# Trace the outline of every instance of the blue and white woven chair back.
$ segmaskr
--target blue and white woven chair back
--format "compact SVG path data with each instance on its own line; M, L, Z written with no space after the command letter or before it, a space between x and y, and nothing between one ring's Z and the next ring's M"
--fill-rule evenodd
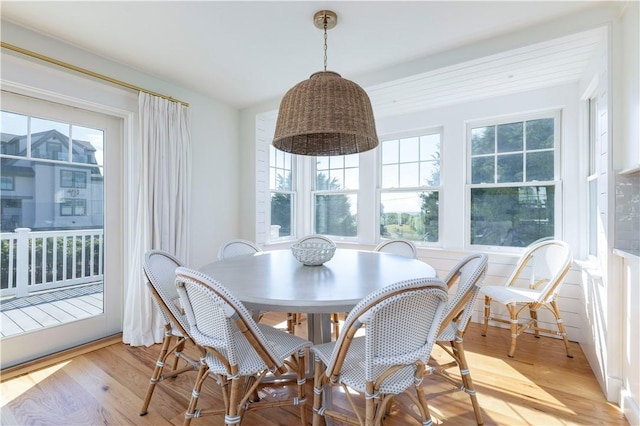
M390 366L401 365L407 366L406 370L390 376L385 382L397 385L399 394L413 382L416 361L428 359L439 329L447 300L447 286L438 278L425 278L400 282L373 292L358 303L345 319L345 330L352 325L357 328L362 325L367 325L364 339L365 353L364 361L365 365L365 380L374 381ZM336 344L330 361L327 366L327 370L331 376L343 346L349 344L347 340L348 333L341 333ZM350 362L348 354L344 363Z
M220 260L227 259L232 257L246 255L251 255L263 251L260 247L254 243L250 241L242 239L233 239L226 242L219 247L218 258Z
M374 251L380 252L384 252L399 255L404 257L417 259L417 251L416 247L414 243L408 240L402 239L394 239L392 240L384 241L377 246Z
M484 253L475 253L460 260L448 274L444 281L449 286L450 296L445 313L442 328L451 327L451 335L442 340L453 340L456 331L464 332L472 315L474 306L480 293L479 291L487 271L488 261L488 256ZM451 296L451 291L455 286L455 292ZM455 318L455 323L450 322Z
M264 366L272 370L281 366L282 362L273 351L259 328L244 305L223 285L205 274L183 267L176 270L176 283L178 292L182 300L193 338L199 345L211 347L217 350L226 357L231 365L238 365L241 359L247 359L239 355L238 351L255 351L257 355L263 358ZM238 326L239 322L248 329L243 333L239 330Z
M148 285L152 286L161 298L163 306L161 306L159 301L154 298L154 301L159 308L166 324L172 324L173 328L178 327L185 331L189 329L189 325L185 316L180 308L179 296L176 289L175 282L175 272L177 268L183 266L183 262L169 253L161 250L151 250L145 253L143 264L143 269L148 281Z

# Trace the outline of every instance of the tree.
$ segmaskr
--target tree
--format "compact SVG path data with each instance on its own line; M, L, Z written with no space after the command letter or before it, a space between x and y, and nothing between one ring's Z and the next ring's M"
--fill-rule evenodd
M291 215L292 211L291 208L292 196L290 193L280 192L276 192L272 194L271 201L271 225L280 225L280 236L287 236L291 235ZM291 173L289 172L285 178L279 174L277 175L276 189L282 191L290 190L291 186Z
M356 216L351 213L351 202L349 197L345 194L322 194L316 195L315 202L315 232L319 234L342 236L357 236L357 223ZM335 178L330 180L326 174L322 173L317 173L316 182L316 188L325 188L328 190L336 190L341 189L339 183Z

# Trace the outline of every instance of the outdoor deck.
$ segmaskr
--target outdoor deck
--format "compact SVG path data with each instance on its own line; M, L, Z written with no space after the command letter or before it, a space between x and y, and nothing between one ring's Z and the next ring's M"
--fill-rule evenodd
M0 338L48 327L89 317L103 312L103 282L46 292L21 298L15 298L0 300Z

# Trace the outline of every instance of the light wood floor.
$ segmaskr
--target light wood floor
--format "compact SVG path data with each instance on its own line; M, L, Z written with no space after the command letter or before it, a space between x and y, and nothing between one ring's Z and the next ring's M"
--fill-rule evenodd
M187 373L175 379L169 379L158 385L147 415L141 418L138 414L159 349L159 344L149 348L132 347L119 343L60 362L50 367L0 383L1 400L0 425L181 425L196 373ZM480 326L472 323L465 337L466 352L486 425L629 425L616 406L607 402L578 344L572 343L574 359L566 358L561 340L549 338L536 339L529 335L520 336L515 359L508 359L509 331L491 327L486 338L480 337ZM468 396L436 376L429 376L423 382L435 424L474 425L475 421ZM243 426L299 425L298 408L289 407L250 411L244 417ZM412 409L408 397L399 396L385 425L396 426L419 424L408 417ZM200 408L222 402L214 380L208 380L202 390ZM192 426L224 424L222 416L194 419ZM437 361L447 362L446 355L438 347L433 352ZM346 404L344 396L335 393L334 405L341 406ZM312 383L308 380L307 401L312 399ZM281 318L272 316L266 322L276 323ZM308 403L309 422L311 418L311 403Z

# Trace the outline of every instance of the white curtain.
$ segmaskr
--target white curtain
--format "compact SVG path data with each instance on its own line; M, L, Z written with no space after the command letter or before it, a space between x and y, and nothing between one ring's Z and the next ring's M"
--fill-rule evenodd
M135 146L132 171L134 186L133 191L132 232L132 240L127 294L125 304L123 330L123 342L135 346L143 345L147 346L163 341L163 321L147 290L142 265L144 253L152 248L168 251L184 261L188 259L188 215L190 200L190 142L189 109L184 105L141 92L139 96L139 146Z

